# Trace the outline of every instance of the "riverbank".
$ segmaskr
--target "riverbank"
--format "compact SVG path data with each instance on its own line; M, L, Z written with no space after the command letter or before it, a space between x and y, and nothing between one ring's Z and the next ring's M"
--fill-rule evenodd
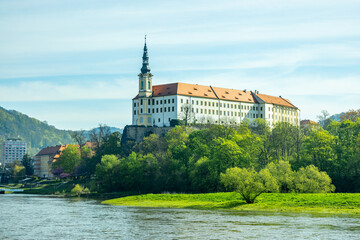
M76 197L89 198L101 200L118 198L127 196L138 195L139 193L134 191L120 192L104 193L95 191L92 189L96 189L96 183L94 179L88 180L83 179L79 180L69 180L65 181L59 180L49 180L43 179L29 182L25 184L16 183L4 184L0 184L0 189L5 189L5 194L19 193L26 194L51 195L62 197ZM90 193L76 194L72 193L71 190L75 187L76 183L93 191L89 192Z
M128 206L148 207L169 208L182 208L205 209L222 209L227 210L250 211L285 212L317 213L336 214L343 214L360 215L360 193L330 193L308 194L286 193L266 193L259 196L253 204L247 204L238 193L209 193L207 194L151 194L132 196L119 198L103 201L102 204Z

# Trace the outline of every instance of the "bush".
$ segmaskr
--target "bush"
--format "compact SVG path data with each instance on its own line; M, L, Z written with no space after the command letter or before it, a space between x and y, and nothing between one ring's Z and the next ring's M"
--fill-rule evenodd
M82 194L88 194L90 193L89 189L82 186L78 184L76 184L74 188L71 191L71 193L79 197Z

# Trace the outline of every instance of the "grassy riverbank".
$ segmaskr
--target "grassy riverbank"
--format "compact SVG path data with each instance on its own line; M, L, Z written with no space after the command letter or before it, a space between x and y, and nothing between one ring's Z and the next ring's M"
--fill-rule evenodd
M244 211L261 211L284 212L324 213L337 214L347 214L360 215L360 193L341 193L319 194L269 193L263 194L258 197L254 204L246 204L240 194L234 193L210 193L208 194L151 194L125 197L103 201L102 204L130 206L150 207L173 208L213 209L224 209Z

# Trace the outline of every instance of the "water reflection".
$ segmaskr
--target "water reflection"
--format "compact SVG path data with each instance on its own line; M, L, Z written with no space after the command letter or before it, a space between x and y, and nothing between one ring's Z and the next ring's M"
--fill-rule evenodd
M10 194L0 196L0 239L237 239L241 238L252 239L359 239L360 233L360 218L346 216L272 213L198 210L188 209L168 209L128 207L101 205L97 200L71 199L57 198L32 195L17 195Z

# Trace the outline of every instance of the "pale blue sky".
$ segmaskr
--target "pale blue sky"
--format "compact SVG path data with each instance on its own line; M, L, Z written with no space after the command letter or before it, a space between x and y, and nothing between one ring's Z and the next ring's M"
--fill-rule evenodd
M147 34L151 70L154 75L153 84L160 84L174 82L196 83L238 89L258 90L262 93L289 98L301 111L301 119L314 119L324 108L332 114L360 107L360 1L350 0L326 1L320 0L282 1L278 0L232 1L142 1L96 0L18 0L14 1L0 0L0 106L19 111L62 129L89 129L103 123L117 127L123 127L131 122L131 98L137 94L137 75L140 71L144 34Z

